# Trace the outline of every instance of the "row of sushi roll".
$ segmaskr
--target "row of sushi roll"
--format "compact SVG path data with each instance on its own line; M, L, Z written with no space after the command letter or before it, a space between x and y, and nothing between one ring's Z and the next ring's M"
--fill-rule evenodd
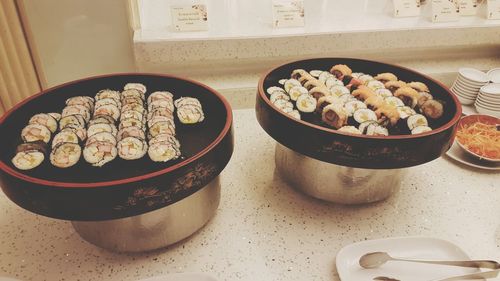
M432 130L429 126L428 119L437 119L441 117L444 111L443 102L434 99L427 86L421 82L406 82L399 80L394 73L381 73L375 76L358 72L354 74L348 65L334 65L329 71L314 70L309 72L302 69L297 69L292 72L290 79L283 79L278 82L283 87L273 86L267 89L271 102L282 111L300 119L300 114L314 114L321 118L323 124L341 131L356 134L386 136L390 134L418 134Z

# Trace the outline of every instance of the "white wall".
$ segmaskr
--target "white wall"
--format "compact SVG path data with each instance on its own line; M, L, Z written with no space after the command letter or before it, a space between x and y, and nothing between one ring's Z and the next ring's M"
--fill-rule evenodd
M135 71L135 67L132 48L132 40L127 19L126 0L21 0L25 6L29 27L32 32L34 43L41 62L41 66L46 78L48 87L65 82L94 75L117 72L128 72Z

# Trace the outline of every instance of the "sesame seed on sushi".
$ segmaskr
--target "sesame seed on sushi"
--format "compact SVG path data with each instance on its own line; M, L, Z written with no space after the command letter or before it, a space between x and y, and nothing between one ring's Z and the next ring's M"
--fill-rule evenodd
M76 143L64 142L56 145L52 150L50 156L50 161L53 166L60 168L67 168L72 166L76 164L79 160L81 156L82 152L80 145Z
M47 152L47 143L40 141L36 141L34 142L24 143L17 145L16 152L14 156L11 161L14 166L18 169L23 170L28 170L33 169L40 165L45 159L45 156Z

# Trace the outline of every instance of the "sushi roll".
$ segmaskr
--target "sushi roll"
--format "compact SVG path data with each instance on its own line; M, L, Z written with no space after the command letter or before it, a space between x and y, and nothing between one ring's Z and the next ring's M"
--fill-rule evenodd
M377 120L377 116L374 111L371 110L367 108L363 108L356 110L353 114L353 123L358 126L362 123L369 121L375 121Z
M294 110L294 106L292 102L283 100L277 100L274 104L279 110L283 112L288 113L292 112Z
M192 124L201 122L205 119L201 104L197 99L188 97L178 98L180 99L175 100L174 104L177 109L177 116L181 123L186 124Z
M89 137L95 134L103 132L107 132L113 134L111 135L116 135L117 133L117 129L115 125L113 124L107 124L103 123L101 124L96 124L90 125L87 129L87 136Z
M418 92L425 92L429 93L429 89L427 85L421 82L411 82L406 85L414 89Z
M295 101L299 98L298 97L304 94L308 94L308 90L304 87L300 86L296 86L292 88L291 87L289 94L291 100Z
M148 128L151 128L155 123L160 122L169 122L171 126L174 126L175 128L175 124L173 120L173 115L172 117L160 116L155 116L147 121L147 124Z
M444 113L444 109L442 103L436 100L426 100L428 101L424 102L420 108L420 110L424 116L425 116L432 119L437 119L441 117Z
M62 117L60 113L52 112L50 113L46 113L49 115L54 118L58 123L61 118Z
M335 85L331 87L330 86L329 90L331 93L337 96L341 96L345 94L350 94L350 92L348 88L342 85Z
M386 103L391 106L396 107L405 106L405 105L402 100L396 97L392 96L391 96L384 99L385 103Z
M352 74L352 70L346 65L342 64L336 64L338 65L334 65L330 70L330 73L334 75L337 79L342 80L343 76Z
M120 140L117 144L117 149L119 157L125 160L134 160L142 158L146 154L148 150L148 146L145 140L133 137L127 137Z
M85 161L94 166L100 167L116 158L117 154L117 148L112 143L105 141L98 141L87 144L83 150L83 154Z
M341 107L343 103L342 102L338 97L334 96L324 96L319 99L316 106L316 113L321 114L322 114L324 108L329 105L332 104L339 104Z
M356 89L357 90L352 91L352 96L361 101L364 101L370 97L371 97L376 95L374 91L369 88L365 86L361 86Z
M146 137L144 131L141 127L134 126L130 126L122 129L116 134L117 141L119 141L125 138L130 137L134 137L139 139L146 140ZM175 129L174 127L174 131L175 133ZM150 128L150 132L151 134L151 130ZM159 123L158 121L157 125Z
M94 115L106 115L112 117L115 121L119 120L120 114L120 110L116 105L108 104L106 105L100 106L100 107L95 109Z
M318 100L322 97L326 96L330 96L331 95L329 90L326 87L322 86L320 87L316 87L309 90L309 95L310 95L317 100Z
M322 114L322 121L326 124L336 129L340 129L342 127L347 124L348 117L347 114L341 105L337 104L331 104L325 107L324 108Z
M144 94L145 94L147 90L146 86L140 83L128 83L124 86L124 90L134 89L139 91Z
M361 134L361 131L357 128L353 126L344 126L337 130L340 132L343 132L353 134Z
M403 81L400 80L396 81L389 81L384 84L385 88L389 90L393 93L400 88L406 86L406 83Z
M87 107L80 105L74 105L70 106L66 106L63 110L61 114L62 118L67 116L74 115L81 115L84 119L85 122L88 122L90 120L91 116L91 112Z
M40 165L45 159L45 156L47 152L46 143L41 141L34 141L36 142L23 143L17 146L15 155L11 161L14 166L18 169L23 170L28 170L33 169Z
M50 157L50 161L53 166L60 168L67 168L72 166L76 164L79 160L81 156L82 151L80 145L74 143L64 142L56 145L52 150Z
M375 90L380 89L385 89L385 87L383 83L377 80L369 80L366 85L371 89L375 91Z
M132 110L127 110L129 111L122 111L120 117L120 121L130 118L136 119L141 121L144 123L146 120L146 116L136 111Z
M314 112L316 108L317 104L317 100L315 98L308 94L304 94L304 95L299 96L296 103L297 108L300 112L309 113Z
M412 135L424 133L424 132L428 132L432 131L432 128L431 128L427 126L418 126L411 130L411 132Z
M159 108L152 111L149 111L147 114L147 120L150 120L154 118L155 117L162 116L170 118L173 118L173 111L168 110L170 109L163 108Z
M121 130L124 128L131 127L138 127L142 128L144 127L144 123L141 120L133 118L129 118L122 120L119 124L119 125L118 129Z
M105 105L111 104L119 108L120 108L122 104L114 99L110 98L106 98L99 100L95 102L94 106L96 107L94 108L98 108Z
M428 126L428 122L425 116L420 114L416 114L407 118L407 125L409 129L409 130L413 130L415 128L419 126Z
M324 84L326 85L326 81L330 78L335 78L336 80L336 77L332 74L327 71L323 71L318 77L318 81L319 81Z
M372 124L377 125L379 124L375 121L368 121L363 123L362 123L358 126L358 130L362 133L360 134L365 134L365 135L367 134L367 130L368 126Z
M121 109L123 111L129 111L131 110L136 111L142 114L145 114L146 112L146 110L143 104L141 103L133 103L131 104L124 104Z
M116 137L112 134L108 132L100 132L88 137L87 142L86 140L85 146L87 146L95 142L105 142L110 143L114 146L116 146L117 142L117 141Z
M30 118L28 124L37 124L42 125L48 128L51 132L51 133L55 133L57 131L58 125L57 120L52 117L51 115L43 113L42 113L34 115Z
M378 96L380 96L384 98L392 97L393 95L391 91L385 88L380 88L382 89L376 89L375 92Z
M165 162L179 158L181 155L179 142L174 138L170 139L172 140L154 141L156 138L155 137L150 143L148 150L148 155L151 160L157 162Z
M376 116L379 124L385 127L392 127L396 126L396 125L400 119L400 115L396 107L389 105L386 104L375 111Z
M84 128L85 126L85 120L82 115L78 114L74 114L76 115L70 115L62 117L60 121L59 119L59 127L61 130L69 126L75 127L79 127Z
M434 99L433 98L433 97L430 93L424 92L419 92L419 95L417 103L417 107L419 107L420 108L426 101Z
M144 105L144 101L137 97L128 97L126 98L122 98L121 101L122 106L130 104L135 104Z
M51 147L53 148L60 143L64 143L65 142L70 143L74 143L78 144L80 139L77 134L73 131L69 130L62 130L54 136Z
M89 122L89 126L96 124L115 124L115 121L111 116L107 115L94 115L90 121ZM121 116L120 117L121 119Z
M359 77L358 78L364 86L365 85L366 85L371 81L375 80L374 77L368 74L364 74Z
M380 97L376 95L373 95L364 101L364 102L369 109L376 110L379 108L380 108L386 104L383 98Z
M344 106L345 110L349 117L353 116L354 112L358 110L359 109L365 109L367 108L365 104L363 102L356 100L354 101L350 101L346 103L345 104Z
M390 81L396 81L398 80L397 76L392 73L387 72L385 73L381 73L375 76L374 79L379 81L383 83L384 84Z
M309 74L314 77L317 78L320 76L323 71L321 70L313 70L309 71Z
M173 102L173 94L167 91L157 91L152 93L148 96L147 101L148 104L153 102L157 100L168 100L172 102ZM283 92L284 90L278 87L275 88L282 90ZM271 91L270 95L272 93Z
M384 127L374 122L375 123L371 123L366 126L365 133L366 135L373 136L388 136L389 134L388 130Z
M305 88L309 91L314 88L317 87L324 87L326 86L317 80L315 78L314 80L310 80L306 82L303 86Z
M283 92L273 92L275 93L271 94L270 99L271 103L273 103L273 104L278 100L283 100L288 101L290 100L290 96Z
M402 100L405 105L414 108L416 107L418 103L419 93L411 87L406 86L398 89L394 92L394 96Z
M158 108L166 108L172 111L174 111L174 105L172 101L166 100L156 100L148 104L148 111L152 111Z
M342 104L344 104L351 101L355 101L358 99L354 98L351 94L343 94L345 95L341 95L338 99L341 103Z
M94 106L94 99L90 97L86 96L77 96L69 98L68 98L65 103L66 103L66 106L79 105L85 106L87 108L91 111L93 110Z
M301 116L299 111L297 110L293 110L287 114L289 115L296 119L301 120Z
M22 133L21 131L21 136L24 142L29 142L42 141L46 143L48 143L49 142L51 138L51 134L50 130L46 127L42 125L38 124L29 124L23 128Z
M284 85L284 89L288 94L293 87L298 86L302 86L302 85L299 81L299 80L294 79L290 79L286 81Z
M68 125L59 132L67 131L71 131L75 133L78 136L79 140L83 142L87 137L87 133L85 128L83 127L77 127L72 125Z
M127 89L121 92L121 99L133 98L137 98L143 101L145 100L144 92L142 92L136 89Z
M285 90L281 88L276 86L271 86L273 87L269 87L266 91L269 95L271 95L276 92L280 92L286 94L286 91ZM148 98L148 103L152 102L151 101L150 102Z
M294 70L293 70L291 74L291 78L294 79L298 80L301 77L306 75L310 75L306 70L302 69L296 69Z
M416 114L416 111L411 108L407 106L401 106L396 108L400 116L400 118L406 120L408 117Z
M97 101L102 99L109 98L116 100L114 101L120 102L120 92L113 90L107 89L103 89L105 90L100 90L95 96L95 100Z
M330 76L324 83L327 88L330 88L334 86L344 86L344 83L340 80L334 77L335 76Z

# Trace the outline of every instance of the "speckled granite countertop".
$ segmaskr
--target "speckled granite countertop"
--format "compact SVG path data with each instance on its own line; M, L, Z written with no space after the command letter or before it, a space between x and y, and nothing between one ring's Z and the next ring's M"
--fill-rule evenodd
M97 248L81 239L69 223L32 214L17 206L0 193L0 275L14 277L24 280L132 280L178 272L206 272L221 280L269 281L288 280L339 280L335 266L335 254L344 246L354 242L387 237L422 235L445 239L458 245L469 254L471 258L500 260L500 174L467 168L444 157L410 169L400 191L386 201L362 206L343 206L326 203L306 196L296 191L281 180L274 167L274 141L258 126L253 109L235 110L235 130L236 148L232 159L222 175L222 194L221 203L215 217L200 231L184 241L169 248L143 254L116 254Z

